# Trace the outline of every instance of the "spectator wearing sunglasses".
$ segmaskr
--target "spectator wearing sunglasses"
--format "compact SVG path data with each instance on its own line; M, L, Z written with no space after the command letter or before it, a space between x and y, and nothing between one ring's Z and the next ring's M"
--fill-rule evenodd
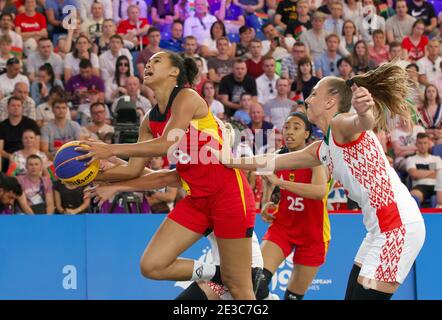
M342 57L338 52L340 40L339 36L334 33L330 33L326 38L327 50L315 60L316 77L321 78L327 76L338 76L339 72L337 66L337 61Z
M419 68L419 82L423 85L427 86L432 83L432 84L436 84L441 77L442 73L441 72L440 65L442 61L442 57L439 55L440 51L440 41L433 39L426 45L427 51L427 55L417 61L417 64Z
M263 67L264 73L256 79L257 88L258 94L258 102L264 105L270 100L275 98L277 96L276 85L277 81L280 77L276 74L275 69L276 63L274 57L265 57L263 63Z
M133 75L130 67L131 63L128 57L124 55L122 55L117 58L115 68L115 72L113 77L105 79L105 99L106 103L112 103L116 99L121 96L127 94L127 90L125 87L127 81L129 77Z

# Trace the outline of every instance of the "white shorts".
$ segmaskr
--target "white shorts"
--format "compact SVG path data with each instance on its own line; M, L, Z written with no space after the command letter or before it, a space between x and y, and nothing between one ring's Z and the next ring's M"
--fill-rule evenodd
M423 221L419 221L401 226L388 232L375 234L371 233L367 233L356 255L355 262L362 265L361 270L359 275L373 280L385 282L394 282L403 283L423 245L425 238L425 226Z

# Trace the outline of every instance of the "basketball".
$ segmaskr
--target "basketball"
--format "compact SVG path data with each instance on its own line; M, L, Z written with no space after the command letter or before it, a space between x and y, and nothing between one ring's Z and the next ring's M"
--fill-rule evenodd
M81 145L79 141L72 141L60 147L55 156L54 160L55 174L63 183L70 184L76 187L86 186L94 180L98 173L99 169L99 160L97 160L88 166L84 166L91 159L89 158L82 160L76 160L75 158L84 154L84 153L74 150Z

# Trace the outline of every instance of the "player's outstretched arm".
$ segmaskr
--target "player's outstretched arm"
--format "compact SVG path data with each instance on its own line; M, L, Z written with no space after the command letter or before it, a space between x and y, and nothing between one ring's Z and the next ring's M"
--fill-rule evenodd
M159 170L137 178L120 182L100 185L100 184L85 190L85 196L90 198L95 197L99 200L99 205L102 205L105 201L110 199L118 193L121 192L131 192L144 191L162 188L168 186L176 187L180 186L180 178L175 169L173 170Z

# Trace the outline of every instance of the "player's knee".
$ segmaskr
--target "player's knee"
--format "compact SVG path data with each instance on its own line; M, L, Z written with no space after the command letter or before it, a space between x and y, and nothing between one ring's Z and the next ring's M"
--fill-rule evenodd
M146 259L142 259L140 263L140 270L142 275L147 278L155 280L163 280L163 274L164 266L160 265L160 264L153 261L150 261Z

